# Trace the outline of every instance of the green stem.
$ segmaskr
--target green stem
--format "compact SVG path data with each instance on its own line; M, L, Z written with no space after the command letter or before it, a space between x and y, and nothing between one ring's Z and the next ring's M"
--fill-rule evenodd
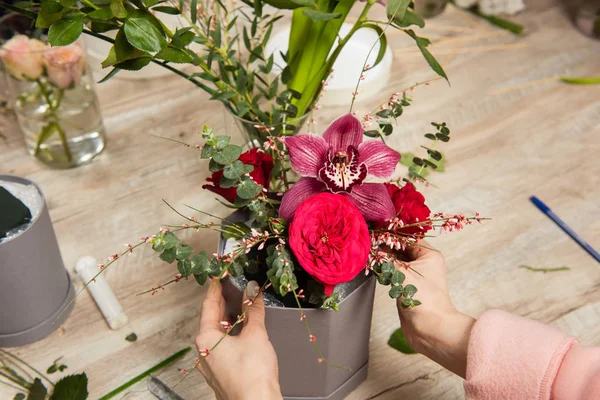
M600 76L598 77L580 77L576 78L572 77L561 77L560 80L565 83L572 84L581 84L585 85L592 84L600 84Z
M538 268L532 267L525 265L520 265L520 268L523 268L533 272L541 272L546 273L551 272L562 271L566 271L570 270L570 268L566 266L557 267L551 268Z
M82 4L83 3L88 6L94 9L95 10L99 10L100 8L95 5L88 0L82 0Z
M65 155L68 163L72 162L72 155L69 148L65 132L60 125L60 120L57 114L57 110L60 106L62 100L63 94L63 89L57 89L58 91L57 99L56 104L53 104L50 95L42 81L39 78L35 80L40 89L42 95L46 101L48 105L50 113L54 121L54 126L58 132L60 139ZM34 155L38 155L43 140L38 140Z
M183 349L172 355L166 359L140 374L124 384L107 394L101 397L99 400L107 400L115 396L136 383L140 381L144 378L157 371L164 367L170 363L180 358L189 351L191 350L191 346Z
M39 376L45 379L50 385L54 386L54 383L46 376L29 364L24 360L3 349L0 349L0 354L3 354L10 357L15 360L23 364L29 368L33 371Z
M479 11L477 6L465 9L463 9L455 5L454 2L450 2L458 8L464 10L473 14L479 17L488 21L488 22L501 28L509 31L514 34L518 35L522 34L524 30L524 26L500 17L484 14Z

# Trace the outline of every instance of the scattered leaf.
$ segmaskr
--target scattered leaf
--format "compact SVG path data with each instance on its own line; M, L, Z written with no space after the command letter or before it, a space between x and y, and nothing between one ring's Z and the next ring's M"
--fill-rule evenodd
M388 341L388 345L393 348L405 354L415 354L416 352L409 344L403 331L401 328L398 328L391 336Z
M137 341L137 337L136 333L133 332L129 334L125 337L125 340L129 342L133 342Z

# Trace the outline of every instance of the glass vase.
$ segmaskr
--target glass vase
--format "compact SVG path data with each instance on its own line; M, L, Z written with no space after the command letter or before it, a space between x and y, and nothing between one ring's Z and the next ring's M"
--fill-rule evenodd
M85 53L79 42L65 47L50 47L42 42L22 35L15 35L0 49L0 57L8 91L8 97L16 114L19 126L24 136L27 151L45 165L55 168L72 168L89 162L104 149L106 139L98 100L94 90L94 83L85 58Z

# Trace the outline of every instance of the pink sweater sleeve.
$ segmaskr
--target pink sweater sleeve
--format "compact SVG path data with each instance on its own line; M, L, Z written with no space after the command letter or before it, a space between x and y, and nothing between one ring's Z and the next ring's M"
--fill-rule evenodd
M569 337L557 329L498 310L485 312L473 327L468 347L467 375L464 385L467 400L489 399L580 400L600 399L600 348L580 346L574 337Z

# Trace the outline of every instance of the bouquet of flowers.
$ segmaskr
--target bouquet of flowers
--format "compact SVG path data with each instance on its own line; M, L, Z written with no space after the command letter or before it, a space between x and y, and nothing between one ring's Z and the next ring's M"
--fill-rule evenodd
M47 108L46 117L39 125L39 131L35 131L36 138L33 153L36 157L42 149L43 144L56 134L59 136L65 160L70 163L73 158L68 144L66 130L63 126L65 122L61 114L65 114L61 108L66 92L73 91L79 85L86 68L85 52L79 44L75 43L62 47L51 47L40 40L22 35L16 35L5 43L0 49L0 58L10 79L15 85L33 83L35 91L23 89L17 102L17 112L21 112L33 102L28 96L32 96L41 99L42 107ZM30 121L29 127L37 127L34 122Z

